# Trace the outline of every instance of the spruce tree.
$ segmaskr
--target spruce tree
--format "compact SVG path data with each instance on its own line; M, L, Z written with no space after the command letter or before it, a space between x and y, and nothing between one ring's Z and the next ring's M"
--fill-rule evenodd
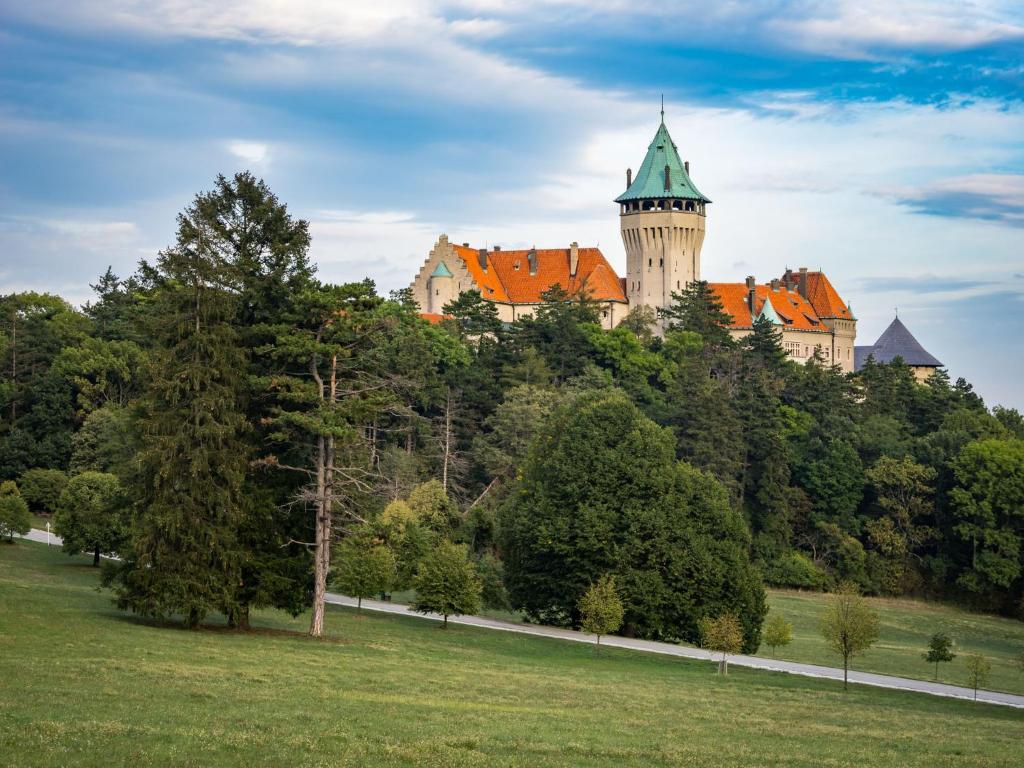
M228 265L211 243L209 230L194 204L179 217L177 244L161 253L154 266L144 265L157 290L145 324L153 342L150 386L142 399L137 426L142 443L134 483L138 513L132 545L114 578L119 606L158 618L181 613L187 626L194 627L211 611L221 611L231 617L239 613L238 587L244 554L239 545L239 531L246 514L243 486L248 461L243 396L247 358L232 322L236 312L236 297L229 289Z

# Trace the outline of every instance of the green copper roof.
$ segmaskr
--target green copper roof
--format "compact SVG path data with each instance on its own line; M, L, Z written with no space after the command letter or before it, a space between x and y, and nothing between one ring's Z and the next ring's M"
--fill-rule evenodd
M777 314L770 299L766 298L758 317L764 317L775 325L783 325L782 321Z
M691 199L711 203L695 186L691 180L663 121L649 147L645 158L628 189L615 200L619 203L636 200L674 198ZM665 184L665 169L667 165L669 169L669 190Z
M431 277L453 277L453 274L446 265L444 261L440 261L438 265L435 269L431 275Z
M850 320L857 320L857 319L852 311L852 305L849 303L847 303L847 310L849 317Z

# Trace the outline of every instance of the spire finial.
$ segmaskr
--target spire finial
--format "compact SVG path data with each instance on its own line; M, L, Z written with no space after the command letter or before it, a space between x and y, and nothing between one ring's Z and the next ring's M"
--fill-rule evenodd
M664 124L664 113L665 115L664 106L664 96L662 92L661 97L661 123Z

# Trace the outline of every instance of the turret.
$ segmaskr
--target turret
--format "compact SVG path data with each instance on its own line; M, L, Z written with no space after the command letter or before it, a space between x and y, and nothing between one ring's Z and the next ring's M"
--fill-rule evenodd
M672 293L683 290L689 283L700 279L700 253L704 237L706 205L711 202L694 185L689 174L689 163L682 161L664 123L662 113L662 122L635 177L627 171L628 189L615 200L620 206L620 229L627 257L626 291L631 307L644 305L656 308L670 306Z
M428 312L436 314L443 314L443 307L455 300L456 296L454 281L454 276L444 261L440 261L431 275L428 282L429 302Z

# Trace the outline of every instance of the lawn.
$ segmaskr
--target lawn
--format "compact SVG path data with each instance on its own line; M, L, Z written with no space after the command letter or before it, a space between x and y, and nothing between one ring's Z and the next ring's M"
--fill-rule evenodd
M844 694L837 683L737 668L726 680L715 676L711 664L608 649L597 657L589 646L458 626L442 631L432 621L331 609L327 618L329 638L316 642L301 635L306 621L268 612L256 615L256 630L246 635L213 627L193 632L136 620L114 609L85 558L69 558L42 545L24 542L0 547L0 763L19 766L333 766L337 765L602 766L1017 766L1024 737L1024 713L1008 708L856 686Z
M943 630L955 641L957 658L952 662L939 665L939 681L956 685L967 685L966 659L968 654L977 652L986 655L992 666L989 689L1024 694L1024 675L1017 662L1018 655L1024 652L1024 622L996 616L968 612L950 605L907 599L867 598L880 617L880 639L869 651L854 660L853 669L919 679L934 680L935 668L922 659L932 633ZM828 649L819 631L819 621L828 604L828 594L771 589L767 591L770 611L782 613L793 625L793 643L776 651L776 658L839 667L842 659ZM484 611L481 615L513 622L522 621L521 615L503 611ZM410 591L393 594L395 602L410 602L413 596ZM757 655L771 658L773 650L763 644Z
M1016 656L1024 652L1024 621L967 612L952 606L906 599L868 598L880 617L880 638L876 644L852 665L859 670L932 680L936 669L921 658L933 632L944 630L956 643L957 658L952 662L939 665L939 681L959 685L967 685L966 657L970 653L981 653L988 658L992 666L989 689L1024 694L1024 674L1016 664ZM779 612L794 624L793 644L778 650L778 658L834 666L841 664L838 657L827 649L818 629L820 617L827 604L828 596L817 593L769 590L769 604L772 612ZM758 655L771 656L771 648L762 645Z

